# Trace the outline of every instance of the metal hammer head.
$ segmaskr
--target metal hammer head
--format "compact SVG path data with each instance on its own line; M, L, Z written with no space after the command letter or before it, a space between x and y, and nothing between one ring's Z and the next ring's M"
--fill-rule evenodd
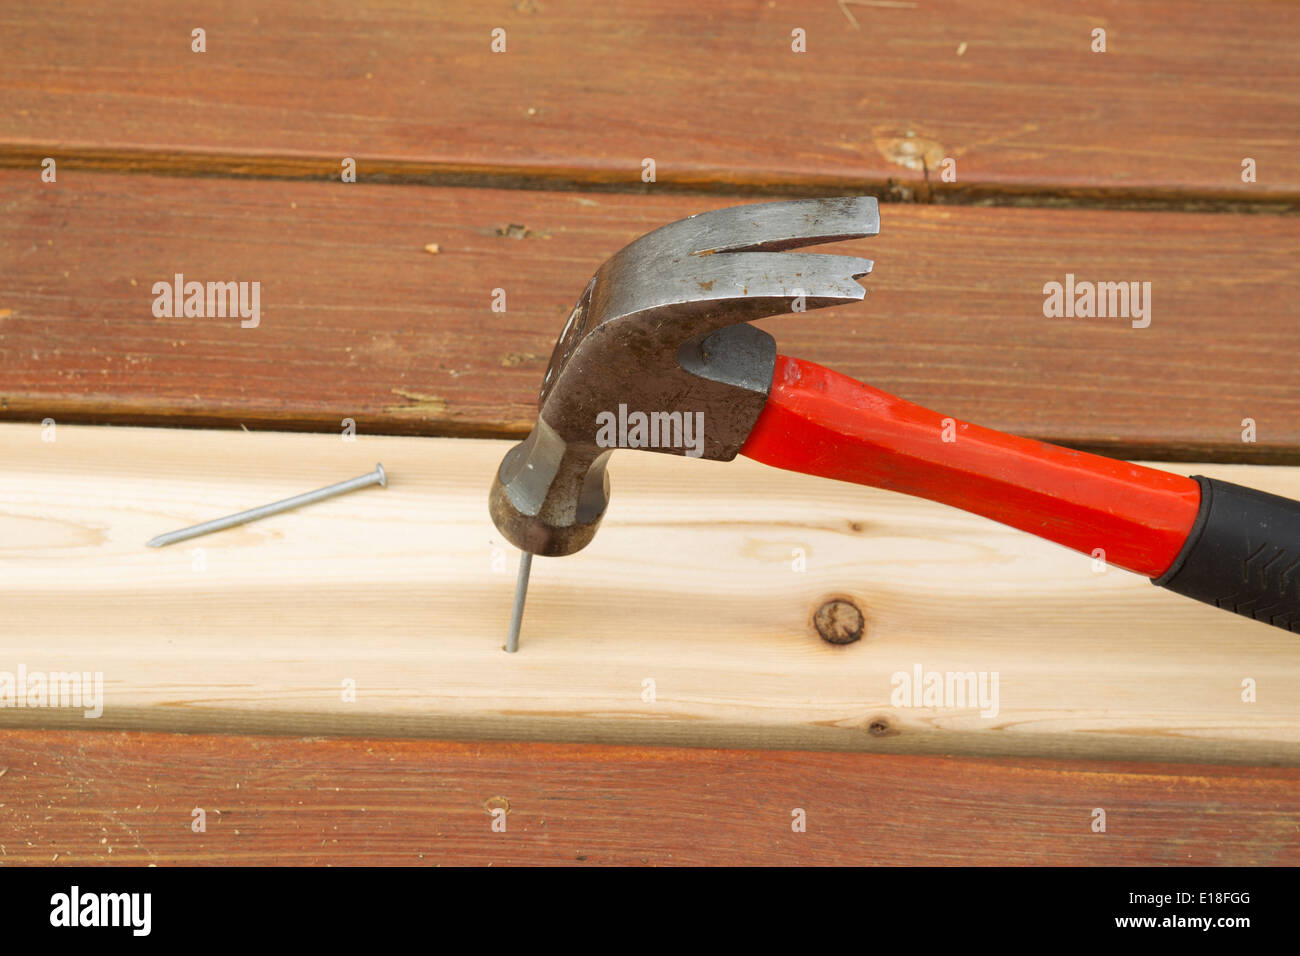
M782 251L799 247L878 234L877 200L863 197L776 202L716 210L671 223L634 241L606 261L592 277L560 335L541 386L538 422L526 440L505 454L490 493L490 510L496 526L513 545L531 553L554 556L576 553L592 539L608 504L607 458L615 446L724 460L735 458L768 399L775 362L775 343L770 335L746 323L762 317L862 300L866 289L855 280L872 271L869 259Z

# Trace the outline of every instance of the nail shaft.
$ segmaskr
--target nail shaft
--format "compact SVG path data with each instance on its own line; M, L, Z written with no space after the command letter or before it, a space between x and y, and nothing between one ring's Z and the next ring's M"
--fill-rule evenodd
M515 653L518 648L520 631L533 554L524 550L521 555L508 640L505 650L509 653Z
M386 487L386 473L380 463L373 472L310 492L235 514L157 536L146 543L150 547L160 547L252 521L374 484Z

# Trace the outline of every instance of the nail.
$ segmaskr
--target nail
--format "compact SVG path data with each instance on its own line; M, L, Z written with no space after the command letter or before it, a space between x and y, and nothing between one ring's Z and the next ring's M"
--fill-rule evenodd
M533 554L524 550L521 554L508 640L504 649L509 653L517 653L521 624Z
M373 472L310 492L228 516L157 536L146 543L148 547L159 547L245 523L374 484L386 487L386 474L381 463L377 463L376 468Z

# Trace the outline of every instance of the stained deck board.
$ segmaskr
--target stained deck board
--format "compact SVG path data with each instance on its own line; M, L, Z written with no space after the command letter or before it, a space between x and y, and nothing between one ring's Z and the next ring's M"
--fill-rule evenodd
M236 168L267 175L337 176L342 157L357 157L364 172L421 178L573 182L639 188L643 158L656 159L658 182L678 186L837 190L924 184L975 195L1210 197L1294 202L1300 185L1300 159L1289 140L1300 119L1293 67L1300 9L1291 4L1103 0L1086 8L931 0L916 4L689 2L591 4L577 0L440 4L395 0L361 10L343 0L273 9L247 0L193 9L152 0L129 5L79 0L51 10L14 7L3 14L4 55L0 57L0 161L27 166L44 155L124 167L191 169ZM936 166L946 157L958 161L957 182L940 184ZM1258 183L1241 182L1242 158L1258 161ZM207 52L191 52L191 30L207 30ZM494 28L506 30L506 53L490 52ZM1096 28L1107 30L1107 52L1091 51ZM806 30L806 54L791 51L795 29Z
M865 865L1296 865L1299 861L1300 770L1118 762L966 759L909 756L510 743L0 730L0 864L233 865ZM493 832L491 810L505 809L505 832ZM793 811L804 810L805 832L792 831ZM1093 832L1096 809L1106 811L1105 832ZM195 833L196 809L203 810L205 831Z
M537 389L556 336L587 278L603 260L639 234L686 215L738 202L728 197L641 196L63 173L55 184L6 170L0 184L0 418L28 420L335 429L350 416L364 432L499 436L523 434L534 416ZM1074 210L884 205L879 238L824 248L874 258L865 304L763 321L783 352L822 363L963 420L1131 457L1300 462L1300 404L1290 358L1300 347L1300 220L1290 217ZM1151 282L1151 327L1135 330L1127 319L1044 318L1043 286L1069 273L1081 280ZM179 273L193 280L261 282L261 325L245 330L235 318L154 318L152 286ZM1242 442L1242 419L1257 422L1256 443ZM506 313L492 312L494 289L505 289Z

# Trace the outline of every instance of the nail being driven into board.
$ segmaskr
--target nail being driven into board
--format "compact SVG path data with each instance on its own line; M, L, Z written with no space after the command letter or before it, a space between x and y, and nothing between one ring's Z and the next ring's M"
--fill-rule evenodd
M148 547L160 547L252 521L374 484L386 487L387 479L382 463L378 463L373 472L283 500L160 535L147 542Z
M516 653L518 646L522 617L533 556L531 552L523 551L521 556L507 644L504 649L509 653Z

